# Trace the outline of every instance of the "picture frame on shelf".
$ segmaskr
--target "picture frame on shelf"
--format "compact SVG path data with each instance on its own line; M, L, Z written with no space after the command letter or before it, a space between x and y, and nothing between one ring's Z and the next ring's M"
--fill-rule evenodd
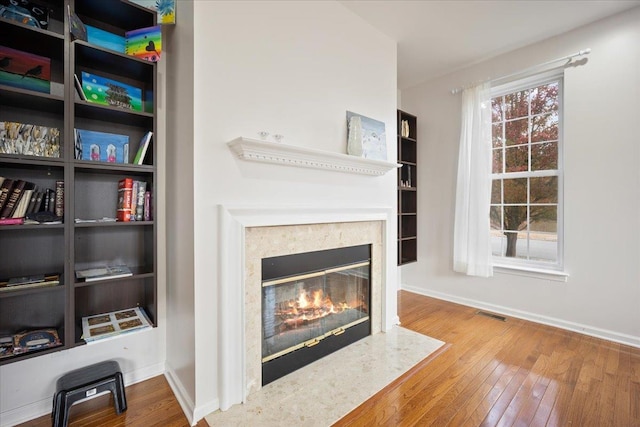
M129 136L81 129L75 129L75 137L76 159L110 163L129 163L128 154L129 156Z
M347 154L371 159L387 161L386 136L385 123L347 110Z
M49 94L51 90L51 59L49 58L37 55L0 45L0 84L16 88Z

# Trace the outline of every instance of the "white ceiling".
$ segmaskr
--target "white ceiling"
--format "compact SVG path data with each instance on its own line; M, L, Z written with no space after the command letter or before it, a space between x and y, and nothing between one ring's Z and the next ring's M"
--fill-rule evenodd
M640 5L640 0L588 0L475 0L341 0L342 4L398 43L398 89L404 89L509 51L534 43L606 17Z

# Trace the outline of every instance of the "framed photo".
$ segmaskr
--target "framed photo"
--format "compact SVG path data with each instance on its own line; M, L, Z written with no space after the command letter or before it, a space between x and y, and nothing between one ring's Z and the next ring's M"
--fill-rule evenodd
M376 160L387 160L385 123L348 111L347 112L347 126L348 130L347 153L353 155Z

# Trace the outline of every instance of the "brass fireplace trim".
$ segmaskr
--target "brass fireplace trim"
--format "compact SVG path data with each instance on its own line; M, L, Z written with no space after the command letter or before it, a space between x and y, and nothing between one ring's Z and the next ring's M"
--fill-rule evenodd
M293 276L267 281L262 282L262 287L267 287L289 282L302 280L310 278L322 276L328 274L361 267L370 265L369 260L364 262L356 263L347 265L324 270L300 275Z
M345 330L352 327L369 320L370 316L367 316L360 319L327 332L324 334L283 350L279 352L273 354L262 358L262 363L265 363L269 361L304 347L311 347L318 344L322 340L327 337L334 335L339 335L345 332Z

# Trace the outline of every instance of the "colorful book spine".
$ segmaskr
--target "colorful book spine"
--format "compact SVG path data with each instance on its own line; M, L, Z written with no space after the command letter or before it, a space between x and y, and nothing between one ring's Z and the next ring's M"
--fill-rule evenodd
M131 220L131 206L132 200L133 178L125 178L120 180L118 184L118 196L117 221L127 222Z
M143 217L144 221L150 221L151 219L151 193L150 191L146 191L144 197L144 215Z

